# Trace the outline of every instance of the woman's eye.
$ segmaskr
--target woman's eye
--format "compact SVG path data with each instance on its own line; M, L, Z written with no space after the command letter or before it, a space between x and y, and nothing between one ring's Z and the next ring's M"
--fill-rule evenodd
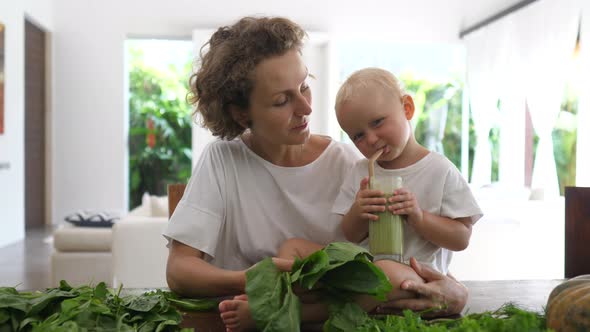
M275 102L273 105L274 106L278 107L283 106L288 103L288 98L286 97L284 98L283 98Z
M307 83L303 83L300 89L301 92L303 92L309 89L309 85Z

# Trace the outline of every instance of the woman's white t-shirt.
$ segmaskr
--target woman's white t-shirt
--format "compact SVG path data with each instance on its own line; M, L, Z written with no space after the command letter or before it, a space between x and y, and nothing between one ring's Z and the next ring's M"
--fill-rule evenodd
M247 268L269 256L276 256L279 247L287 238L298 237L323 244L344 239L340 226L341 217L330 212L347 173L360 157L352 146L332 140L319 157L311 163L300 167L283 167L272 164L255 154L239 139L231 141L215 141L207 146L196 166L182 198L175 210L163 235L169 239L173 239L204 252L214 266L235 270Z
M375 163L375 175L389 175L402 177L403 187L414 193L421 208L433 214L454 219L464 217L470 217L473 224L482 216L482 212L477 203L467 183L458 170L446 157L435 152L430 152L429 154L414 164L401 169L384 169ZM452 257L452 251L440 247L428 241L421 236L410 226L406 224L404 228L404 261L409 261L409 257L414 257L419 261L434 268L442 273L446 274ZM361 179L368 176L368 161L364 159L358 161L347 176L333 207L333 212L342 215L346 214L354 201L360 186ZM368 242L366 239L360 244L366 246Z

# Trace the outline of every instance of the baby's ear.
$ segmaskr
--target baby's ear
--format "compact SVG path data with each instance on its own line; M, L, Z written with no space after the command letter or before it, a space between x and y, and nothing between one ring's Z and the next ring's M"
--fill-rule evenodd
M402 97L402 103L404 110L405 115L407 119L407 120L411 120L413 117L415 109L415 107L413 99L410 95L405 95L403 96Z
M249 128L250 124L249 116L248 111L241 108L235 105L229 105L230 111L233 119L245 129Z

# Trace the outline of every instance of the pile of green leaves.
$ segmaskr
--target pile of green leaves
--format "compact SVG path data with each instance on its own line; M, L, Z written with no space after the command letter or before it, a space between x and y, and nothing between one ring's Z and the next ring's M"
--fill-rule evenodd
M218 303L208 300L200 300L182 299L172 293L158 290L137 295L129 295L121 296L121 288L115 290L108 288L101 282L96 287L84 286L73 288L62 280L60 286L41 292L18 292L14 287L0 287L0 331L42 331L46 332L71 331L192 331L192 329L181 329L179 325L182 319L179 309L185 311L200 311L209 310L215 307Z
M372 256L365 249L350 243L333 243L302 260L296 260L291 272L280 272L270 258L264 260L248 271L246 291L252 316L261 331L300 331L301 303L293 291L293 285L318 292L329 308L329 319L324 323L323 330L329 332L357 331L361 332L398 331L426 331L430 332L447 331L546 331L544 315L524 310L510 303L493 312L472 314L456 319L423 320L419 314L406 309L401 316L390 315L378 316L370 316L353 301L357 294L368 294L383 301L392 288L386 275L372 263Z
M324 332L342 332L347 331L370 332L395 332L399 331L412 332L444 332L448 331L461 332L483 331L498 332L532 332L549 331L546 327L545 315L525 310L512 303L507 303L496 311L470 314L457 319L446 318L430 320L421 319L420 313L416 313L409 310L404 310L402 316L391 315L371 317L358 306L350 303L345 303L332 309L330 319L324 326Z
M296 260L291 272L280 272L269 257L246 272L247 281L246 291L252 316L261 331L298 331L300 324L300 301L291 288L293 284L297 284L305 289L318 291L328 303L349 303L354 306L353 299L356 294L369 294L384 301L387 293L391 291L392 287L386 275L372 263L372 256L366 249L350 243L338 242L330 244L302 260Z

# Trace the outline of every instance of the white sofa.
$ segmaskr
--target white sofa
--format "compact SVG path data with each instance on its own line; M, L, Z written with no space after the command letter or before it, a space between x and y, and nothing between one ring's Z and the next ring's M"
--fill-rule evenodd
M64 223L53 234L54 249L50 257L51 281L52 286L57 286L62 279L73 285L94 284L103 281L113 287L118 287L121 283L125 287L144 288L167 287L165 276L165 269L168 252L166 245L166 241L161 234L168 220L168 212L167 197L161 197L144 195L141 205L131 211L111 228L77 227Z
M168 221L168 217L157 217L130 215L113 226L113 243L112 247L113 263L113 286L118 287L121 283L124 287L139 288L152 288L167 287L165 274L168 251L166 246L167 242L161 234Z
M111 286L112 274L112 256L111 252L112 232L110 228L77 227L65 222L53 232L53 245L54 249L50 257L50 263L51 287L58 287L60 280L65 280L72 285L93 284L103 281Z

